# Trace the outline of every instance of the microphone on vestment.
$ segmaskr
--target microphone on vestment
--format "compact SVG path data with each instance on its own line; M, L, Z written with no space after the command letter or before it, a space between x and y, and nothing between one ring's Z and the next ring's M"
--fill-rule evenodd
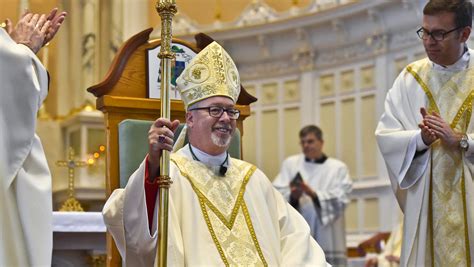
M227 152L225 161L221 164L219 169L219 173L221 176L225 176L226 173L228 168L229 153Z
M221 176L225 176L226 173L228 168L226 166L222 165L221 165L219 169L219 173Z

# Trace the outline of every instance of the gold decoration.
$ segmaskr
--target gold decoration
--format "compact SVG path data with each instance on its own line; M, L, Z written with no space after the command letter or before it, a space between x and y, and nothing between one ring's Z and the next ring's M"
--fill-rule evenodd
M68 197L68 198L63 204L60 209L60 211L65 212L69 212L73 211L78 212L76 211L82 212L84 211L80 203L80 202L73 197Z
M161 59L166 58L173 59L176 57L171 51L172 28L171 25L173 16L176 14L177 10L175 0L160 0L156 5L156 9L159 14L161 18L162 23L161 32L161 47L160 52L158 56Z
M465 171L463 165L465 158L464 151L447 149L438 141L431 145L430 157L431 163L429 192L428 233L426 240L428 251L425 260L433 266L468 266L471 261L467 206L467 200L465 184ZM454 74L446 75L433 75L432 64L425 58L410 65L406 69L414 78L423 89L428 99L428 110L436 112L447 121L451 121L450 126L455 132L466 133L472 114L472 101L474 92L471 87L474 72L469 68ZM438 207L447 207L441 209Z
M75 168L78 168L87 166L87 162L83 161L75 161L74 158L75 154L74 153L74 149L70 146L68 154L68 160L58 161L56 163L57 166L62 167L68 167L68 179L69 177L68 186L68 199L65 201L59 211L67 211L65 212L74 211L84 211L80 203L75 199L74 194L75 170Z
M172 35L172 17L176 14L177 9L175 0L159 0L156 5L156 9L160 16L162 24L161 31L161 48L158 56L161 60L161 112L160 117L170 119L170 98L169 94L171 86L171 67L176 55L171 51ZM170 170L170 156L169 151L163 151L160 162L159 193L159 204L157 217L158 227L157 249L156 253L157 265L161 267L167 266L168 226L169 202L169 188L171 181L169 176Z
M240 93L240 81L239 74L234 62L228 54L217 42L213 42L196 55L178 78L176 82L178 89L185 104L186 108L195 103L213 96L223 96L231 98L235 103Z
M257 238L244 198L246 187L251 177L257 168L249 163L232 158L232 163L228 170L229 177L225 178L218 176L200 162L192 160L178 154L172 154L171 160L175 163L181 173L189 182L199 200L202 213L210 234L225 266L268 266ZM253 249L247 246L253 243Z

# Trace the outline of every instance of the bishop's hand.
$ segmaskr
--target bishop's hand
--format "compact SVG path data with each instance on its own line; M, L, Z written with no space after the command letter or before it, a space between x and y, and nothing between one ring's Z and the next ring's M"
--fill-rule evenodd
M174 132L178 127L180 122L177 119L172 122L168 119L162 118L158 118L152 125L148 133L148 139L149 147L148 160L150 177L156 177L158 174L162 150L172 151L174 140L173 142Z

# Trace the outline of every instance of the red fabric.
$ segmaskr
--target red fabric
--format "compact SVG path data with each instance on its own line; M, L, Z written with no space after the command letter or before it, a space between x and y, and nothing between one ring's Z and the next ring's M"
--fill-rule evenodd
M149 224L149 229L151 233L152 229L152 225L153 223L155 206L159 189L157 181L158 181L157 177L152 181L154 182L150 182L148 170L148 156L146 157L145 174L144 185L146 201L147 211L148 220Z

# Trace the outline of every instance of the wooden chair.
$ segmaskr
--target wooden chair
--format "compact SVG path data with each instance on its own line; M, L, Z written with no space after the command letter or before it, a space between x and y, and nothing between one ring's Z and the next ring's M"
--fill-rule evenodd
M360 243L357 248L358 253L360 257L365 257L367 253L374 253L378 254L382 252L382 241L386 242L389 238L391 233L389 232L381 232L374 235L368 239Z
M149 36L152 31L151 28L141 32L127 40L117 53L105 78L102 82L89 88L88 91L97 97L96 107L104 113L106 132L106 143L107 147L106 156L107 167L106 172L106 193L108 198L113 190L120 187L120 171L122 163L120 162L119 129L119 125L125 120L131 119L136 120L153 121L159 117L161 104L159 99L153 99L147 98L147 82L146 51L160 45L160 40L149 40ZM250 95L242 88L236 107L242 112L237 122L237 127L243 136L243 122L250 114L250 104L257 99ZM107 233L107 266L121 266L121 259L111 235ZM194 45L178 39L173 39L173 43L185 44L196 53L213 41L210 37L199 33L196 37L197 44ZM171 100L171 120L177 119L184 123L185 110L183 102L179 100ZM129 166L127 170L129 172L132 167Z

